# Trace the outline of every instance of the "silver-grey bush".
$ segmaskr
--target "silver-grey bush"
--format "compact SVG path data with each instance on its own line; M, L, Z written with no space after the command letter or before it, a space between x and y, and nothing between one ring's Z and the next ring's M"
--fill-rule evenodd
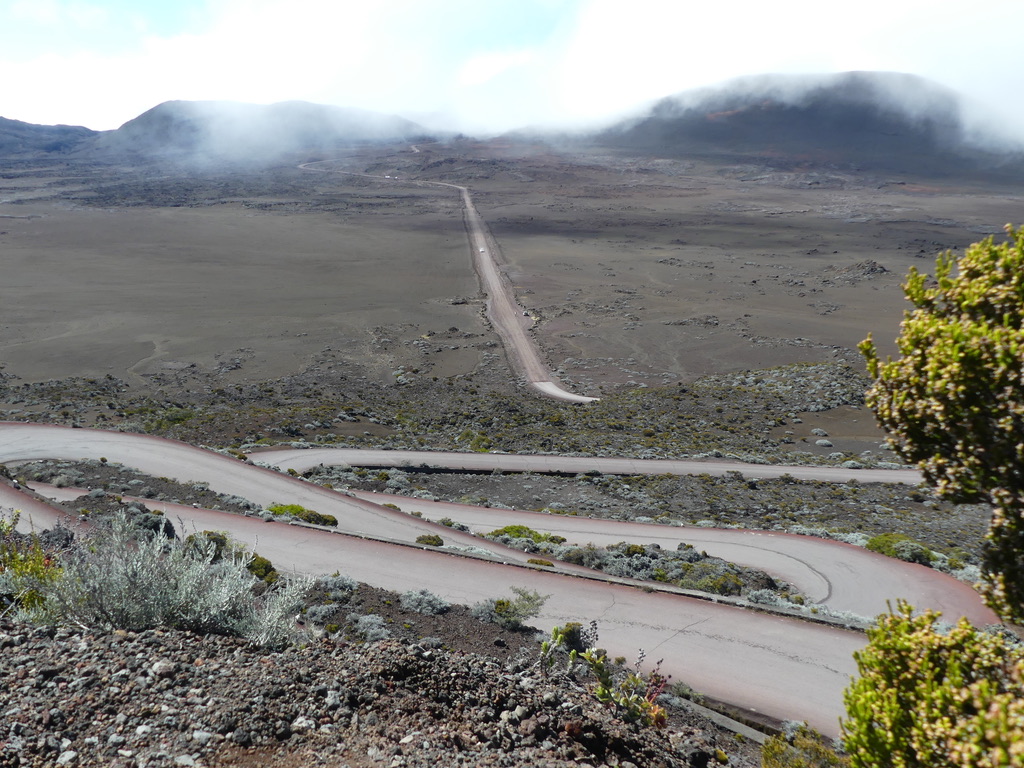
M274 646L286 643L296 631L294 617L310 582L307 578L285 579L258 597L252 590L256 580L246 569L247 557L233 556L214 562L215 548L211 541L202 541L187 547L158 535L135 538L138 532L125 513L116 517L110 526L99 529L62 559L63 577L51 583L40 583L37 588L45 600L25 617L38 623L67 624L89 628L140 630L162 626L202 633L229 634L243 637L259 646Z

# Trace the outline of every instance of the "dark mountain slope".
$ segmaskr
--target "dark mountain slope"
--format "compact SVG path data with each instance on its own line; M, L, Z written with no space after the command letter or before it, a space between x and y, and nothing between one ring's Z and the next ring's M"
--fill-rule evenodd
M400 140L424 136L427 132L421 126L401 118L358 110L299 102L284 102L266 106L228 102L201 102L174 101L163 103L101 137L94 150L104 155L129 155L156 158L194 158L200 160L261 161L275 158L287 153L331 150L341 145Z
M88 140L96 136L97 132L84 127L60 125L55 126L39 125L0 117L0 157L9 157L27 155L38 153L66 153L76 148Z
M597 136L598 143L665 156L696 154L756 156L776 162L805 163L877 170L946 174L980 167L997 168L1011 158L969 143L964 126L961 102L952 91L913 75L875 72L851 72L828 76L761 76L735 81L719 88L681 94L659 101L645 114L609 128Z
M287 154L327 151L356 144L417 139L429 135L425 128L403 118L359 110L301 102L285 102L269 105L259 105L229 102L172 101L158 105L113 131L98 132L82 127L36 125L0 117L0 158L46 157L54 154L69 155L78 160L137 163L158 160L205 163L219 161L260 164L274 161Z

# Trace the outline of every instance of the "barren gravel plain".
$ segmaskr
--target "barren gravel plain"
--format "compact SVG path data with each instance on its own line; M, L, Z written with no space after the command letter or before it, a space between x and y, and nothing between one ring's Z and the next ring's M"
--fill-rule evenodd
M408 184L414 178L467 184L499 245L508 277L537 321L534 331L549 362L583 390L669 384L707 374L829 359L873 331L883 343L893 336L904 306L898 286L910 265L926 269L940 250L963 247L1020 216L1021 196L949 180L928 180L693 161L640 159L610 154L559 153L538 145L459 143L361 152L339 160L338 167L392 178L372 179L308 172L287 165L257 173L215 168L206 174L137 168L11 167L0 181L0 226L5 275L0 312L0 356L6 372L27 381L110 374L143 387L146 377L193 366L212 372L242 360L224 379L271 379L297 370L330 348L338 362L390 383L391 371L403 365L439 377L472 373L493 340L481 319L458 191ZM425 337L441 349L423 354L414 342Z

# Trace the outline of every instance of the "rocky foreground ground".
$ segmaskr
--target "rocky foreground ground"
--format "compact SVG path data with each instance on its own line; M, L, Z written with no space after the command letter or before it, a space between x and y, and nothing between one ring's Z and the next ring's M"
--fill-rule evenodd
M625 722L595 700L582 679L542 674L532 653L504 659L454 650L433 642L351 643L324 637L279 653L256 649L237 639L157 630L135 633L36 628L0 619L0 766L271 766L490 766L656 766L759 765L756 744L710 725L691 714L676 712L665 730Z

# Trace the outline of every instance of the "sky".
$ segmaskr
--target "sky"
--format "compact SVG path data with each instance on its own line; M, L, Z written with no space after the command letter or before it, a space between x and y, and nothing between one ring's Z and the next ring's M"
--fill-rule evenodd
M277 0L0 0L0 116L41 124L83 125L96 130L112 129L167 100L228 100L258 103L300 100L399 114L429 125L482 134L529 126L573 127L595 125L635 112L660 97L742 76L765 73L823 73L856 70L900 71L928 77L959 92L1006 133L1024 138L1024 46L1019 45L1019 31L1024 28L1024 3L1019 0L860 0L854 3L823 0Z

